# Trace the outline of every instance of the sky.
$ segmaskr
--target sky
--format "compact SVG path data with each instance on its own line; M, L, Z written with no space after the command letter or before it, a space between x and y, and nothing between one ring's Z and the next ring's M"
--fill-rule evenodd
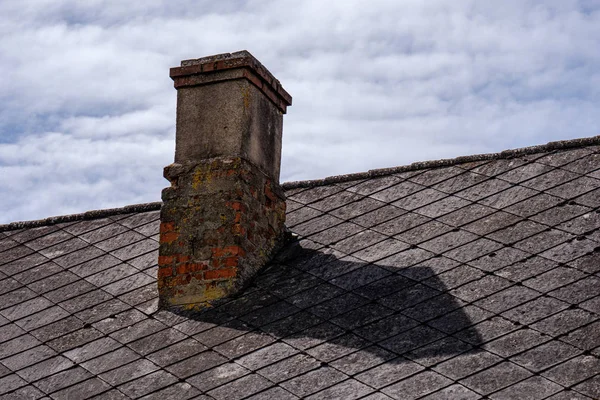
M309 179L403 165L413 162L490 152L600 134L600 0L363 0L133 1L111 0L0 0L0 224L160 200L160 190L169 184L162 176L162 168L173 161L176 92L167 72L181 60L247 49L270 70L294 99L284 118L282 182Z

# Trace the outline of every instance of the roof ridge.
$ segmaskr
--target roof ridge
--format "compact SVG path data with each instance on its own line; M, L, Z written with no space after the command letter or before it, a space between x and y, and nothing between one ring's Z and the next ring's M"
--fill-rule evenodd
M20 229L25 228L32 228L69 222L101 218L110 216L135 212L140 212L160 210L163 202L152 202L150 203L145 203L125 206L120 208L103 209L99 210L93 210L82 213L50 217L38 220L22 221L5 224L0 224L0 232Z
M547 144L506 150L498 153L490 153L467 156L460 156L455 158L418 162L403 166L370 170L366 172L332 176L321 179L300 181L286 182L282 184L283 189L306 188L344 182L361 179L365 179L421 169L450 166L468 162L512 158L523 155L545 152L556 150L582 147L600 144L600 135L591 137L549 142ZM27 228L31 228L62 223L100 218L115 215L137 212L160 210L162 202L154 202L130 205L118 208L94 210L76 214L57 216L36 220L14 222L6 224L0 224L0 232Z
M366 172L332 176L320 179L299 181L286 182L282 184L283 189L307 188L361 179L365 179L421 169L444 167L476 161L484 161L489 160L514 158L518 156L571 148L583 147L600 144L600 135L597 136L558 141L549 142L543 145L538 145L506 150L495 153L488 153L465 156L461 156L454 158L417 162L407 165L395 167L370 170Z

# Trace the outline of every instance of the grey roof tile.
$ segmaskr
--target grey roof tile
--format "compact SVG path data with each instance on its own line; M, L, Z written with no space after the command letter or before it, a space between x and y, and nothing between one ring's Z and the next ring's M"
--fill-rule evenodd
M570 389L566 389L552 396L547 398L549 400L588 400L592 398L585 396L582 394L575 392Z
M482 308L498 314L524 303L534 298L539 296L539 293L526 287L519 285L515 285L477 301L474 304Z
M53 393L52 398L56 400L82 398L89 398L95 395L108 391L111 387L105 382L95 377L90 379L83 381L59 391Z
M574 161L568 164L562 166L563 169L581 174L586 174L598 170L600 163L600 154L594 153L585 156Z
M251 371L234 362L230 362L221 365L209 370L193 376L186 379L186 383L187 381L197 388L205 392L225 384L242 376L249 374Z
M88 246L89 244L79 238L74 237L61 243L58 243L50 247L39 250L39 253L48 258L51 259L57 258Z
M471 400L484 399L480 395L470 390L463 386L458 384L454 384L433 393L422 398L424 400L439 400L452 399Z
M4 342L0 347L0 360L11 356L19 353L25 350L30 349L42 344L40 341L33 336L28 334L25 334Z
M0 378L0 395L3 395L16 389L27 385L27 382L15 374L11 374Z
M355 223L366 228L372 228L384 222L395 218L403 214L407 213L407 211L394 206L387 205L378 208L353 218L350 221Z
M541 191L545 191L549 189L557 186L566 182L568 182L580 177L578 174L558 168L549 171L541 175L535 177L531 179L521 182L521 185L537 190Z
M511 309L503 313L502 316L520 324L527 325L542 319L548 316L556 313L569 307L569 304L548 296L542 296Z
M442 316L427 322L427 324L443 332L451 334L462 330L461 335L473 344L478 344L482 341L477 330L474 325L488 318L492 315L491 313L478 307L471 305L466 305Z
M448 336L411 351L405 354L405 357L413 360L418 363L427 367L430 367L444 361L457 356L472 349L474 347L469 344L450 336Z
M600 326L600 321L596 320L596 321L589 324L573 331L567 335L561 338L561 340L570 344L583 350L590 350L594 349L600 345L600 337L597 333L599 332Z
M561 386L548 380L538 376L534 376L495 393L490 396L493 400L507 400L517 398L525 398L534 400L547 398L550 395L557 393L562 389Z
M511 169L498 175L497 174L497 178L505 180L512 183L519 183L530 179L551 171L553 168L547 165L535 162L523 164L516 168Z
M489 253L479 258L469 261L468 264L486 272L494 272L514 264L525 260L530 254L512 247L504 247ZM498 274L504 277L508 277L501 275L499 272Z
M38 295L30 289L25 287L20 288L16 289L9 292L0 296L0 310L14 306L28 300L35 298Z
M104 255L82 263L70 268L70 271L76 274L81 277L87 277L98 273L121 263L121 261L113 256L108 254L104 254Z
M483 180L472 186L463 189L453 194L459 197L472 201L478 201L495 194L508 188L512 186L511 184L503 180L498 179L494 178L490 178Z
M324 366L293 378L280 384L285 389L300 397L305 397L323 389L330 387L348 378L346 375L334 369L327 366Z
M34 383L35 386L47 394L58 391L70 386L93 377L90 372L79 366L75 366L74 368L70 368L42 379Z
M395 358L396 355L378 346L371 346L362 351L356 351L338 359L330 363L331 366L350 376L356 375L373 367L381 364Z
M96 375L102 374L104 372L120 367L140 358L138 354L125 347L120 347L113 351L101 355L81 363L80 364L82 367ZM88 344L89 347L92 344Z
M241 336L214 347L215 350L229 358L236 358L264 347L276 340L274 338L266 334L259 332L250 332Z
M26 334L26 331L14 324L11 323L0 326L0 343L6 342L16 337Z
M211 400L211 398L207 396L200 395L201 392L199 390L188 383L184 382L179 382L172 385L145 396L140 399L149 400L184 400L194 398L198 400Z
M579 384L573 388L575 391L580 392L586 395L591 396L597 396L600 391L600 376L597 375Z
M507 334L499 338L486 343L482 346L484 349L501 356L507 358L548 341L551 338L535 330L524 327L520 329Z
M190 357L175 364L165 367L166 370L171 373L180 378L185 378L202 372L227 362L227 358L212 350L209 350Z
M168 346L145 356L147 358L158 365L163 366L170 365L180 360L207 350L207 347L192 338L188 338L177 342L175 344L169 345L170 342L163 342L159 344L162 346ZM138 343L138 346L130 345L134 349L140 345Z
M130 306L123 302L117 299L110 299L107 301L83 310L75 314L75 316L86 323L91 324L100 322L107 318L115 319L111 316L124 312L130 308ZM101 324L96 324L93 326L102 331Z
M459 381L469 388L474 390L479 393L486 395L512 385L532 376L532 374L526 370L508 361L504 361L494 366L463 379Z
M478 203L500 210L504 209L524 200L539 194L539 192L532 189L521 186L510 186L509 188L486 197L478 201Z
M385 203L390 203L407 196L420 191L427 187L422 185L406 181L405 181L393 186L386 187L386 188L376 192L370 192L369 197Z
M356 379L374 388L379 389L405 378L423 371L426 368L421 365L401 357L393 359L388 362L379 365L355 376Z
M27 331L32 331L38 328L49 325L50 323L61 319L71 315L66 311L58 306L54 306L49 308L45 309L34 314L29 315L19 320L15 321L18 326Z
M160 368L155 364L146 359L139 359L130 363L104 373L99 374L99 377L113 386L116 386L148 374L154 372Z
M559 264L553 261L537 256L532 255L513 264L494 272L498 275L510 280L518 282L533 277L537 276L558 266Z
M471 350L450 359L442 362L432 367L432 369L452 379L457 380L473 374L477 372L485 369L502 361L502 358L487 351Z
M329 362L347 355L355 351L368 346L370 342L352 333L348 333L327 341L310 349L305 352L318 360L324 362Z
M448 196L448 194L441 191L430 188L427 188L422 190L405 197L392 203L395 206L400 208L404 210L412 211L419 208L427 205L437 201Z
M454 334L454 336L471 344L478 346L515 330L519 328L519 327L507 319L498 316L494 316L473 325Z
M342 400L346 399L351 400L357 399L373 392L375 390L363 384L358 381L353 379L349 379L306 398L309 400L324 399L337 399Z
M24 368L16 373L28 382L32 382L49 376L74 366L72 362L66 358L61 356L57 356L52 358L39 362L34 365Z
M266 389L272 386L272 382L257 374L250 374L233 381L225 385L212 390L208 392L208 395L218 400L238 400Z
M498 211L461 227L464 230L480 235L487 235L493 232L500 231L517 223L522 220L522 218L513 214L507 213L503 211Z
M32 299L5 309L0 311L0 315L1 315L9 320L14 321L43 310L52 306L52 302L43 297L37 297Z
M96 357L110 352L122 346L114 339L107 337L103 337L94 341L75 348L71 350L64 352L64 355L73 361L79 364ZM126 354L133 354L131 351Z
M90 327L84 326L84 328L65 334L46 342L46 344L58 352L64 353L65 352L93 341L103 336L103 334L99 331Z
M493 275L487 275L478 280L470 282L458 288L454 289L450 292L452 295L469 302L473 302L474 301L490 295L507 287L510 286L510 282L507 280L501 277Z
M67 240L74 238L74 236L54 226L50 226L48 227L42 227L24 231L19 234L11 236L11 239L25 243L30 248L37 251Z
M416 399L450 385L453 381L433 371L425 371L415 375L392 385L382 389L382 392L396 399Z
M2 359L1 363L13 371L16 371L26 367L30 366L57 355L57 353L49 347L45 345L35 346L22 352L3 359Z
M321 366L320 362L306 354L298 354L278 362L274 363L259 370L258 373L273 382L277 383L289 380L293 378L301 375L309 371L317 369Z
M345 333L345 330L334 324L328 322L324 322L320 324L311 326L302 331L296 333L282 339L283 341L300 350L304 350L308 348L316 346L324 342L340 336Z
M380 177L368 179L358 183L346 189L347 190L365 195L369 195L383 189L396 185L404 180L404 178L397 176L392 174Z
M344 189L335 185L330 186L320 186L312 188L307 189L295 194L288 195L293 201L303 204L308 204L319 201L324 198L340 192Z
M20 263L23 265L31 263L27 269L23 270L19 267L19 272L12 277L25 285L30 283L50 276L63 270L59 265L36 253L17 261L3 266L9 274L8 268L11 268Z
M174 383L178 382L178 379L174 376L162 370L157 371L141 377L126 383L119 386L118 390L130 398L137 398L164 388ZM149 369L146 367L144 373Z

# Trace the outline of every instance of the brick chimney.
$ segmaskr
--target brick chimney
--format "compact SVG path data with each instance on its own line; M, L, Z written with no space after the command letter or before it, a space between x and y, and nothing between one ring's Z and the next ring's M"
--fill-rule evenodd
M175 162L164 169L164 175L172 184L162 192L158 281L161 306L194 309L208 306L214 301L239 291L250 281L276 250L283 238L285 217L285 197L279 183L283 116L292 99L270 72L246 51L181 61L181 66L170 69L170 75L177 90L177 109Z

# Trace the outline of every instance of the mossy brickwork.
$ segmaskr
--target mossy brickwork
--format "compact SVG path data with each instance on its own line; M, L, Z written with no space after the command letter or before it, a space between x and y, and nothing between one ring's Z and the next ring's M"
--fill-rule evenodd
M283 237L285 217L285 198L280 186L253 164L239 157L220 157L195 162L177 163L165 167L165 176L171 183L171 187L164 189L162 194L163 204L161 213L158 283L161 305L169 307L176 306L182 308L203 308L210 305L213 301L231 294L246 286L261 267L265 265Z

